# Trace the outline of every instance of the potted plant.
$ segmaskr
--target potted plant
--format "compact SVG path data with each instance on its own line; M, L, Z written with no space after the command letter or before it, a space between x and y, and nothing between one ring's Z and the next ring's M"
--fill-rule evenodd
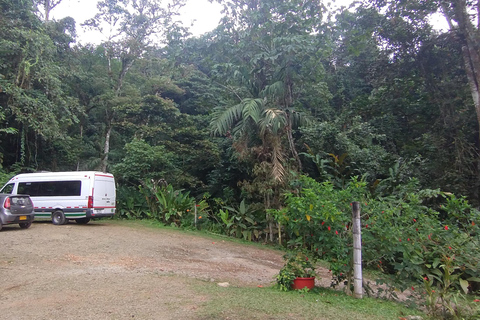
M290 252L284 255L285 265L281 268L277 278L277 283L282 291L287 291L291 289L297 290L306 288L311 289L315 286L315 260L305 252L300 251L298 252Z

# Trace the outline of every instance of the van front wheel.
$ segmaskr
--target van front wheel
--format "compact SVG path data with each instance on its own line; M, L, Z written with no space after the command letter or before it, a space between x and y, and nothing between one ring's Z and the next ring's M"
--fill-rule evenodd
M52 217L52 221L54 225L62 225L67 223L67 220L65 216L63 211L59 210L57 210L53 212Z

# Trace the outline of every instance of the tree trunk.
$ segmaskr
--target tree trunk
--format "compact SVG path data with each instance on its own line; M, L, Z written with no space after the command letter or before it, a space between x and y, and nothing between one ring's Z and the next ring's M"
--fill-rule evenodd
M452 2L454 10L454 16L452 17L448 16L448 12L444 9L444 14L450 26L452 26L451 19L457 22L458 26L458 31L462 47L462 53L464 61L466 74L468 79L469 85L475 108L477 117L479 140L480 142L480 49L479 44L480 40L478 36L477 31L471 20L467 10L467 5L465 0L457 0Z
M108 160L109 151L110 147L110 137L112 128L111 119L109 119L108 122L105 135L104 151L103 156L101 160L101 171L103 172L107 172Z
M477 137L480 144L480 37L478 33L478 28L473 23L468 12L467 4L465 0L457 0L452 1L454 12L454 16L450 17L444 8L444 14L450 26L452 26L451 19L457 22L458 26L457 28L462 47L462 53L464 61L465 69L476 113L477 121ZM480 157L477 162L477 186L473 189L477 190L480 185Z
M50 7L50 0L45 0L45 22L49 21L49 16L51 8Z
M83 141L83 124L80 124L80 141ZM79 171L80 169L80 159L78 159L77 162L77 169L75 170Z
M293 137L292 132L292 124L291 115L287 112L286 116L287 118L287 129L286 127L288 141L289 143L290 149L298 165L298 169L301 173L302 169L302 164L295 146Z
M50 12L58 5L63 1L61 0L43 0L41 3L43 4L45 13L44 14L45 22L48 22L50 19Z

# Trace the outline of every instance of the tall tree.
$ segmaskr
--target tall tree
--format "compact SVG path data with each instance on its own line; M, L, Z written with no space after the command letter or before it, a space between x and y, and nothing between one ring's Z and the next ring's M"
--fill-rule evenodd
M64 80L68 71L62 61L62 57L68 54L68 45L72 39L65 35L65 25L52 23L52 27L59 26L55 35L35 16L36 8L33 1L0 1L0 8L2 15L0 22L0 45L2 49L0 53L0 90L5 96L2 103L3 110L7 113L7 121L19 129L18 140L12 144L20 146L17 155L11 162L19 161L21 165L27 165L38 166L36 160L42 141L65 141L69 139L66 133L68 127L77 121L79 113L77 101L69 96ZM32 154L30 164L27 154Z
M115 110L116 104L120 103L118 98L122 96L125 77L136 60L140 58L148 47L155 41L166 41L170 39L172 30L178 31L178 23L175 19L179 9L185 4L185 0L172 0L167 7L163 6L161 0L104 0L97 3L98 12L95 17L85 22L86 25L101 32L107 36L107 40L101 44L105 48L106 66L106 71L109 78L110 93L99 100L97 106L103 108L105 116L105 127L103 153L100 166L102 171L106 171L110 149L110 140L115 117Z
M387 9L386 16L404 26L414 27L418 30L428 27L428 19L432 13L441 13L446 18L451 32L456 35L456 40L461 44L463 60L477 117L479 140L480 142L480 28L480 2L476 1L458 0L432 0L419 2L410 0L394 1L382 1L374 2L381 9Z
M230 59L223 66L235 76L230 79L242 86L235 94L240 102L229 108L217 111L212 124L214 133L225 134L232 129L234 133L245 133L245 125L252 122L258 125L261 140L265 151L269 150L273 177L278 180L283 180L286 150L290 151L300 171L302 166L297 152L292 134L294 126L298 122L301 105L298 100L300 89L303 85L300 74L311 72L315 73L321 67L310 63L318 54L319 50L313 35L320 29L323 9L319 1L307 1L301 0L285 2L276 0L262 1L250 1L234 0L232 1L218 1L224 4L224 11L226 15L220 28L225 33L221 36L230 38L223 48L230 51L227 55ZM284 148L281 137L286 136L288 148ZM307 65L315 69L306 70Z
M60 4L63 0L36 0L39 6L43 7L43 13L44 21L46 22L50 20L50 14L52 10Z

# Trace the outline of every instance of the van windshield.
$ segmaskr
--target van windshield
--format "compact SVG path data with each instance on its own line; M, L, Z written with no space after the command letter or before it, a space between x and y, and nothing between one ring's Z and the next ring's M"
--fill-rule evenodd
M80 196L81 192L81 181L46 181L42 182L23 182L19 183L17 194L27 194L31 196Z

